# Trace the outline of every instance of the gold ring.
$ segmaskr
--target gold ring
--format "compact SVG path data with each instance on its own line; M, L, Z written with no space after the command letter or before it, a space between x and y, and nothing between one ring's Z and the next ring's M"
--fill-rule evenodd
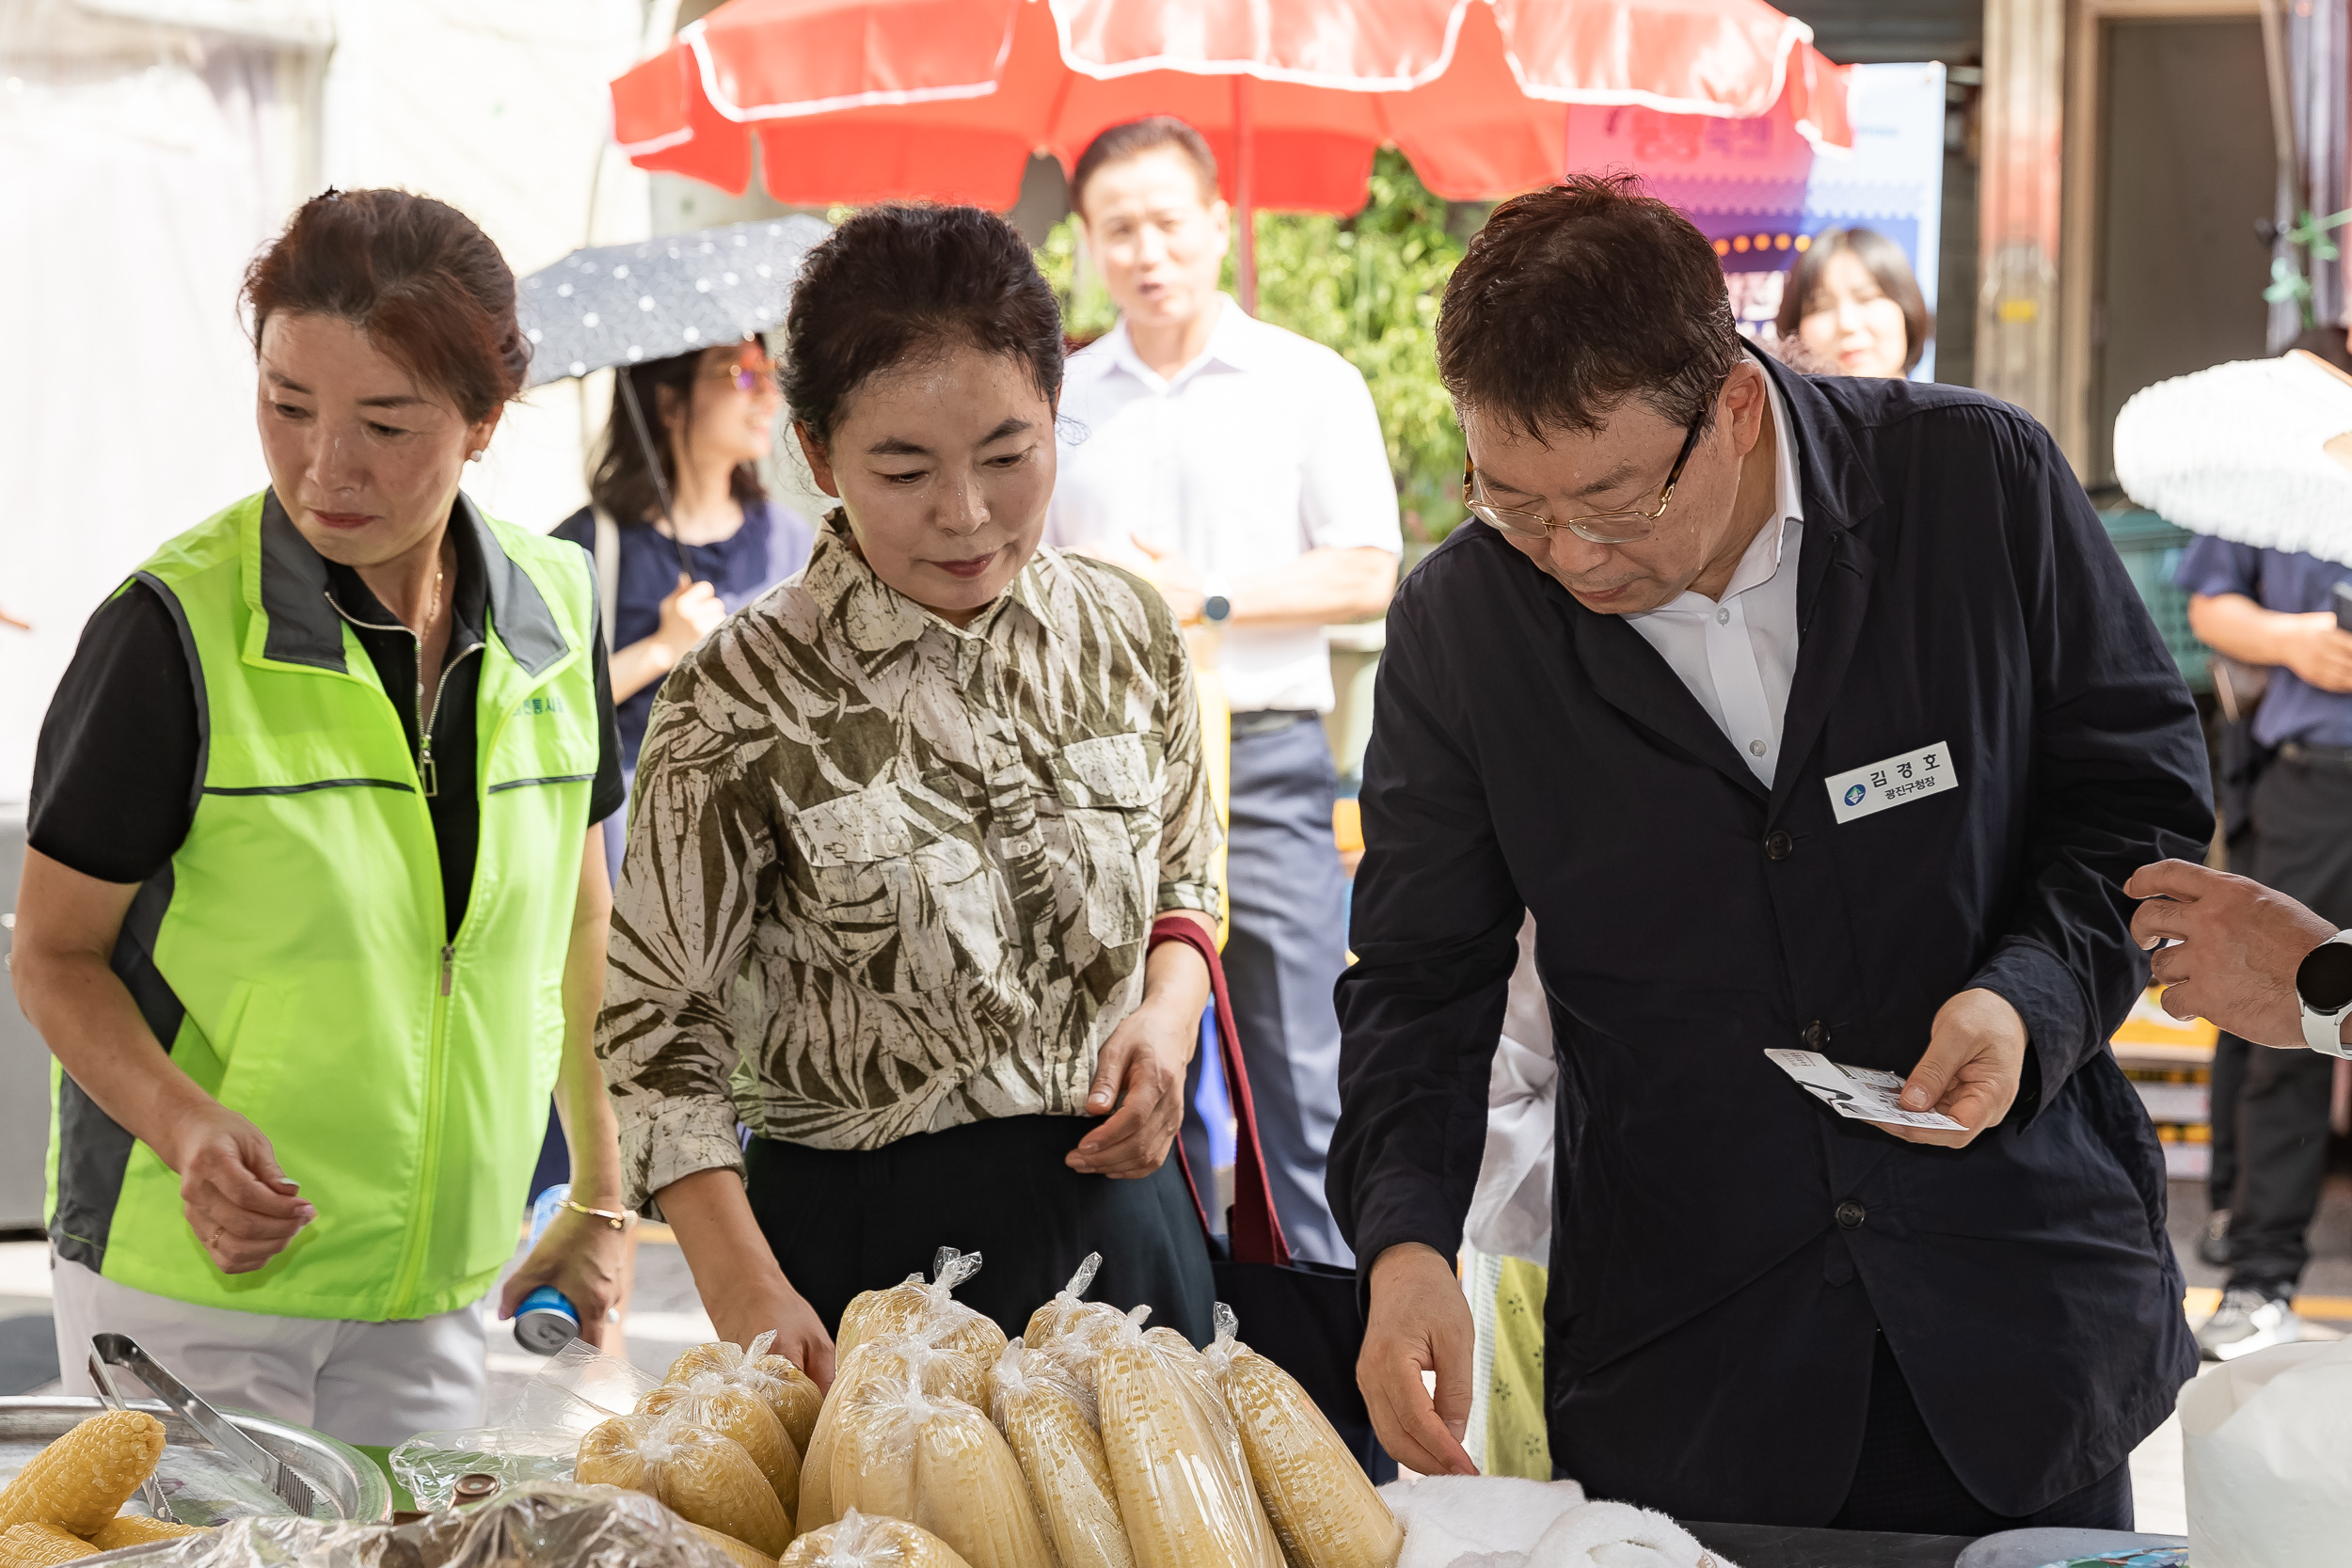
M221 1237L225 1230L225 1225L218 1225L207 1243L208 1248L216 1250Z

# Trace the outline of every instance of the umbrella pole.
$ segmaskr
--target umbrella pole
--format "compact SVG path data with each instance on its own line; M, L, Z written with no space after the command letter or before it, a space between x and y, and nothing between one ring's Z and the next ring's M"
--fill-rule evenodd
M1252 119L1254 79L1244 72L1232 76L1232 116L1235 145L1235 212L1239 241L1236 261L1236 280L1239 302L1245 310L1254 316L1257 311L1257 279L1255 259L1253 185L1254 165L1254 130Z
M693 573L678 537L662 465L627 366L615 367L616 383L647 466L663 522L669 526L670 535L683 575L691 579Z

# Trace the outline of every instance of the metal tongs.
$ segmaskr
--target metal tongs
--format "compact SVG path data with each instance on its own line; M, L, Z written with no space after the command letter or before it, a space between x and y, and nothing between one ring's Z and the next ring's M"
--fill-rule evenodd
M250 1470L300 1516L315 1516L319 1510L315 1491L302 1477L229 1420L152 1358L131 1338L115 1332L93 1335L88 1367L93 1380L110 1407L124 1407L110 1368L129 1371L195 1429L214 1449ZM158 1518L174 1518L151 1475L142 1488L143 1499Z

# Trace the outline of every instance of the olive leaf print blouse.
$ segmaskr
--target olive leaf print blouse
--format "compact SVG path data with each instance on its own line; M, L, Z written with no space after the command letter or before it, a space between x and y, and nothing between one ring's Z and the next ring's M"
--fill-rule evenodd
M640 758L596 1045L616 1104L629 1204L704 1168L741 1168L738 1129L824 1148L861 1149L987 1117L1079 1114L1104 1040L1141 1000L1148 929L1162 911L1217 909L1209 861L1217 840L1188 658L1167 606L1151 587L1111 565L1041 546L999 600L960 630L887 587L866 566L838 511L825 521L806 569L727 621L665 679Z

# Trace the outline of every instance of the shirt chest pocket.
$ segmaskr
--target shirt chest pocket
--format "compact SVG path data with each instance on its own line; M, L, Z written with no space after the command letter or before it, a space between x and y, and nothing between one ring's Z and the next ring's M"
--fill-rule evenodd
M789 833L795 853L787 874L788 895L818 956L877 994L910 998L957 984L959 963L992 965L1001 948L995 892L969 813L939 789L891 781L801 809L790 819Z
M1164 761L1157 742L1135 732L1088 737L1066 745L1050 760L1050 773L1071 847L1065 870L1072 882L1070 890L1089 934L1104 948L1124 946L1144 937L1157 904L1157 857L1161 828L1159 808L1164 789Z

